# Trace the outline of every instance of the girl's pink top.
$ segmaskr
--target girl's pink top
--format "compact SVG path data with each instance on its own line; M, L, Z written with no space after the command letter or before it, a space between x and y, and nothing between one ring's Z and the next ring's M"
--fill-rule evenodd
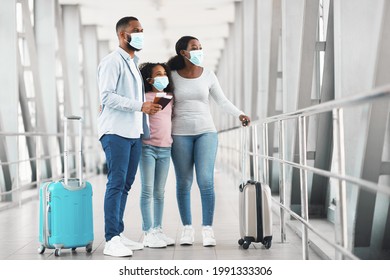
M153 115L149 115L150 135L150 139L143 139L143 143L149 145L160 147L171 147L172 142L173 142L171 134L172 124L171 120L172 112L173 100L168 103L168 104L164 109L160 111ZM146 101L153 101L156 94L155 92L146 92Z

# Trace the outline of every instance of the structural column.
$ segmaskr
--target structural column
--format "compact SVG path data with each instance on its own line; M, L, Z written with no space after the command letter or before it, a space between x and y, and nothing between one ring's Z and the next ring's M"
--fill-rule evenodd
M283 113L294 111L297 109L298 99L298 93L300 74L300 62L301 58L304 10L305 1L295 0L282 0L282 37L283 81ZM294 149L296 140L295 135L297 124L292 121L286 121L286 139L289 139L288 145L286 145L286 151L285 156L286 160L292 161L293 159ZM294 196L289 194L290 184L286 188L286 197L291 199L291 208L298 213L300 210L300 206L296 204L300 202L300 198L299 193ZM286 174L287 182L290 182L292 177L292 168L289 166L286 167Z
M12 0L3 0L0 6L0 40L2 43L2 48L0 52L0 84L2 89L0 92L0 117L0 131L10 133L18 133L18 79L17 58L18 54L17 39L17 32L16 25L17 21L16 14L16 1ZM18 150L16 138L4 137L0 135L0 158L1 162L14 161L18 160ZM0 173L3 176L0 179L0 184L6 187L0 191L7 191L11 190L13 181L16 175L16 165L2 166Z
M84 78L85 89L84 92L85 97L84 110L84 115L86 126L85 128L93 135L97 134L97 130L96 126L97 118L99 110L99 94L96 79L97 75L98 59L98 51L97 28L95 25L88 25L83 27L83 38Z
M376 229L371 236L370 250L382 252L390 250L390 198L387 196L378 194L375 198L375 206L373 218L373 228ZM381 26L380 43L379 41L375 80L375 85L379 86L390 83L390 78L388 70L390 63L390 3L385 1L383 9L383 17ZM379 115L380 119L378 128L383 130L384 134L383 135L379 133L383 138L378 138L385 141L382 152L383 156L380 156L382 159L380 171L376 171L373 175L378 176L378 183L384 185L390 186L390 127L389 102L386 104L375 104L371 111L373 112L382 110L385 105L387 108L387 114L388 118L386 122L384 117ZM377 121L374 114L369 121L376 123ZM366 159L369 154L369 150L366 150ZM378 153L376 153L376 160L378 160ZM362 175L367 178L366 174ZM376 178L372 178L372 180L376 180ZM368 167L365 173L369 170Z
M64 111L65 115L76 115L81 116L81 90L80 86L81 84L81 69L79 53L80 53L80 45L81 23L78 5L62 5L63 26L65 50L65 56L68 74L67 74L69 81L69 101L65 100L65 102L69 102L71 104L65 103Z
M243 91L240 95L243 97L242 110L244 110L247 115L252 116L252 105L253 99L252 99L255 94L253 94L253 83L254 75L257 75L254 71L254 66L257 62L254 55L254 47L256 40L256 35L254 31L256 21L255 12L256 14L255 4L256 4L254 0L247 0L242 2L242 17L243 21L242 25L243 47L242 67L243 77Z
M334 1L335 31L335 95L336 99L361 93L388 82L389 41L388 30L388 1L345 0L345 1ZM383 109L383 101L382 104L375 103L372 108L368 105L346 110L344 118L345 136L346 173L352 176L361 177L369 181L378 182L380 172L386 125L388 114L388 107ZM373 217L375 209L375 194L359 190L356 186L348 184L347 190L348 206L349 245L359 257L370 258L374 252L371 247L373 243L382 243L383 239L375 241L372 239L373 223ZM356 125L356 120L359 120L359 125ZM384 231L383 225L379 230Z
M243 26L242 2L235 2L235 10L234 37L234 66L233 71L235 99L232 100L237 107L245 111L244 104L243 85L243 42L242 26Z
M96 25L87 25L83 27L83 41L84 83L85 85L83 94L84 98L84 102L83 106L85 138L84 142L88 148L92 148L94 151L98 150L97 133L97 121L99 110L99 93L96 80L98 63L98 50L97 27ZM94 172L93 167L97 166L99 163L98 157L90 153L84 153L88 171Z
M38 69L40 79L41 91L41 100L43 108L47 108L43 112L42 116L45 120L46 128L46 132L52 134L57 133L58 129L57 126L58 106L57 107L58 99L56 80L56 41L57 35L55 26L56 2L51 0L35 0L34 5L35 25L34 25L36 48L37 53ZM55 137L47 137L44 142L49 144L49 155L58 154L59 152L58 144ZM54 170L54 175L59 175L61 170L56 170L58 158L53 158L51 161L51 165Z
M109 45L109 41L107 40L99 40L98 43L98 58L99 62L100 62L102 58L109 54L110 50Z

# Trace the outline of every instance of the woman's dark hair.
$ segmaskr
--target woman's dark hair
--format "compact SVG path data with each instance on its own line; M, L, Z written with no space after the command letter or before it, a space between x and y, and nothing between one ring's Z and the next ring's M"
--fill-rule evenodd
M192 36L182 36L177 42L175 46L176 54L176 56L172 57L167 63L171 70L179 70L184 68L185 66L184 59L182 55L180 55L180 51L182 50L186 50L188 46L189 41L194 40L198 40L198 39Z
M171 76L171 72L170 69L167 64L163 63L152 63L148 62L140 65L140 70L143 80L144 84L145 92L149 92L152 91L152 85L146 80L151 77L153 68L159 65L163 67L167 75L169 82L168 86L163 90L166 92L173 93L173 84Z

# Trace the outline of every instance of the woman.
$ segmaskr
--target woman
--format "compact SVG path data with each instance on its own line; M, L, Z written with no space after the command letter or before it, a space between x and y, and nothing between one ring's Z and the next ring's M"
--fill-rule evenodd
M170 163L172 139L171 134L172 95L163 93L166 92L171 93L173 89L169 69L165 64L157 63L146 63L140 66L145 89L147 101L154 101L157 95L168 95L165 100L171 100L161 111L154 115L150 115L149 119L150 123L150 139L143 139L142 151L140 163L140 169L142 186L140 203L143 222L142 226L144 233L144 246L152 248L162 248L174 244L174 240L166 236L162 230L162 218L163 214L165 185L168 173Z
M202 67L203 53L199 40L190 36L184 36L178 40L175 47L177 55L169 60L168 65L172 71L172 79L175 85L174 93L175 97L175 105L173 110L172 127L173 142L172 147L172 158L176 175L177 200L182 223L184 227L180 241L180 245L192 245L194 241L194 230L192 226L192 220L190 202L190 194L193 178L193 170L195 166L196 179L200 190L202 206L202 226L203 246L215 246L216 242L212 228L215 202L214 181L214 167L218 143L217 134L209 108L209 95L226 112L239 118L243 126L249 125L250 118L232 104L225 96L214 73L210 70Z

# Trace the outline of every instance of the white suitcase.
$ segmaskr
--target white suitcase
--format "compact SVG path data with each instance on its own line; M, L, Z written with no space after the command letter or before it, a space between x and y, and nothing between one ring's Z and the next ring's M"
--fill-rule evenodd
M256 181L249 180L247 183L240 185L239 203L239 217L240 235L241 237L238 242L246 250L252 242L258 243L261 242L267 250L271 247L272 239L272 232L271 191L269 186Z
M271 208L272 204L270 187L266 184L251 180L245 181L245 173L246 161L245 159L247 143L247 128L243 128L242 149L242 182L239 187L239 219L240 235L241 237L238 241L239 245L246 249L248 249L251 243L262 243L266 249L270 249L272 242L272 210Z

